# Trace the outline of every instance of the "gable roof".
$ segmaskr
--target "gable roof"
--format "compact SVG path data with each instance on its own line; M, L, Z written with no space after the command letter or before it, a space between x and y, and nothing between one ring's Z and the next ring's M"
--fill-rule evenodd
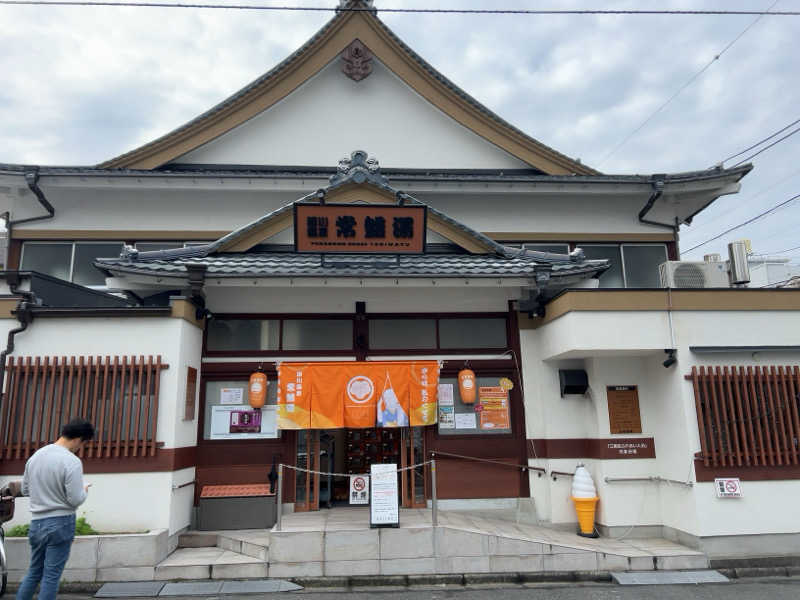
M197 246L148 252L139 252L126 246L119 258L99 258L93 264L107 273L185 278L192 268L200 267L213 277L302 277L327 276L350 277L518 277L534 278L546 285L549 280L584 278L597 275L609 267L608 260L585 260L582 250L562 255L505 246L439 211L392 187L374 159L368 159L365 151L353 151L350 159L341 160L336 174L330 177L330 185L267 214L229 233L213 242ZM427 226L461 248L465 253L428 253L420 255L397 256L379 254L321 255L281 251L257 252L251 251L267 238L292 226L295 204L324 199L354 188L377 190L389 198L402 204L427 206Z
M299 49L271 70L211 109L171 132L147 144L99 165L104 168L153 169L162 166L231 130L267 109L290 94L337 57L353 40L359 40L385 65L397 76L429 102L463 126L524 162L547 174L555 175L574 174L597 174L595 170L550 148L511 125L451 82L405 44L380 19L364 0L352 0Z

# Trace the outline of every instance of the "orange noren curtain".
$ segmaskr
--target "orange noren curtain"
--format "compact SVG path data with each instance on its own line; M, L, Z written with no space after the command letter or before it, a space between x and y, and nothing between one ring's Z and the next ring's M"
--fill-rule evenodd
M417 426L436 424L437 420L437 390L439 375L438 361L378 361L372 362L352 362L282 363L278 366L278 425L280 429L321 429Z

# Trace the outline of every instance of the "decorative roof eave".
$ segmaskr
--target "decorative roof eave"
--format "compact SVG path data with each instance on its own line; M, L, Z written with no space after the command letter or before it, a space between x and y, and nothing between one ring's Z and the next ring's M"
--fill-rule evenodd
M104 168L126 168L155 169L214 139L267 109L290 94L334 59L356 38L364 43L377 58L418 93L456 121L515 157L548 174L597 174L597 171L550 148L517 129L484 106L442 75L407 46L370 10L358 11L340 11L302 47L264 75L208 111L171 132L154 141L99 165ZM360 4L361 0L354 0L349 6Z
M333 280L355 281L360 280L386 281L394 285L401 285L401 281L410 282L438 280L457 281L481 281L487 287L500 287L525 285L529 287L552 288L561 286L563 281L574 281L599 275L609 267L607 260L584 261L577 264L547 264L525 259L526 264L496 258L493 264L485 264L483 259L467 260L468 268L451 267L447 270L438 270L435 265L427 269L418 266L367 263L359 264L361 256L347 256L354 264L327 265L321 257L304 256L304 263L295 265L290 257L282 268L280 258L268 257L279 266L256 263L246 268L228 264L223 254L222 259L214 260L193 259L162 264L130 262L123 259L99 259L96 264L110 277L142 283L149 282L158 288L184 287L189 278L189 271L194 268L204 270L206 281L228 281L234 284L238 281L272 280L279 286L292 279L305 281L304 285ZM366 260L374 260L375 256L368 256Z

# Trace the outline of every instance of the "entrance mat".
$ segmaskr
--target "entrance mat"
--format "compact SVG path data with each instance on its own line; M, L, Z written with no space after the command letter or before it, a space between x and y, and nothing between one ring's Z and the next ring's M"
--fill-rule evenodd
M247 580L245 581L226 581L222 588L221 594L238 594L261 593L293 591L303 589L303 587L287 581L281 580Z
M201 582L191 582L169 583L164 586L159 595L160 597L169 596L191 596L214 595L220 593L225 581L203 581Z
M165 585L165 582L145 581L140 582L132 582L106 583L96 592L95 597L102 598L142 597L154 597L158 595L161 590Z
M681 584L720 583L729 582L728 578L717 571L713 570L703 570L699 571L657 571L635 572L611 572L612 579L617 583L623 585L658 585Z

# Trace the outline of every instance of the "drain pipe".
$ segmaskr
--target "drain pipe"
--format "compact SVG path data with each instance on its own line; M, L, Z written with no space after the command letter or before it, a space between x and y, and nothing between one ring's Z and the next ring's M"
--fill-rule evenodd
M46 210L48 214L44 215L26 218L13 221L8 221L9 225L14 225L53 218L55 213L55 209L46 198L38 183L40 177L39 172L39 167L37 166L26 172L24 176L29 189L34 193L42 207Z
M6 280L13 295L22 295L24 299L19 303L15 311L16 317L20 323L20 326L9 331L7 339L7 346L0 354L0 399L5 399L3 394L6 369L6 359L14 350L14 339L17 334L26 330L32 321L33 317L31 308L35 303L35 297L33 293L16 289L20 282L19 271L6 272Z
M645 217L653 207L655 203L663 194L665 182L665 175L652 175L651 180L652 192L645 205L640 211L638 215L639 222L650 225L667 228L677 234L677 230L676 226L671 224L645 219Z

